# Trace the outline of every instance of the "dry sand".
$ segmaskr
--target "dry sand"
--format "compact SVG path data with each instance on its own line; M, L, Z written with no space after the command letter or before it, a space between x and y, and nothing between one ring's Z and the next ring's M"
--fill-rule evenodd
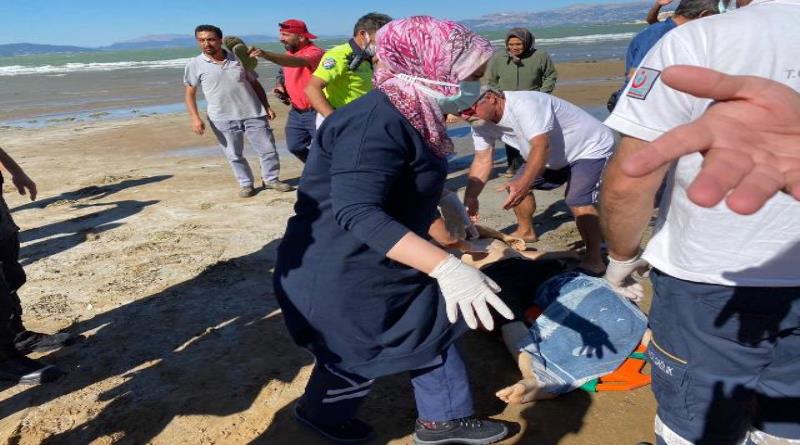
M67 330L87 337L81 343L39 357L69 372L60 382L36 387L0 387L0 439L9 444L325 444L293 421L290 407L301 394L313 363L310 355L294 346L287 335L273 294L271 272L277 244L293 207L294 193L263 192L251 199L239 199L230 169L221 154L191 149L215 145L211 135L200 138L191 133L187 117L183 114L140 118L128 121L71 125L38 130L6 130L0 142L39 184L40 198L32 204L6 186L5 195L22 230L22 260L30 279L21 291L28 328L49 332ZM556 400L518 407L507 407L492 396L495 391L517 380L520 373L498 339L482 333L469 333L464 341L478 412L508 421L515 434L503 443L540 444L631 444L651 438L655 405L648 388L628 392L592 394L578 390ZM380 435L373 443L409 444L415 415L411 388L406 375L381 379L363 407L363 418L374 425ZM557 93L579 104L599 105L617 85L607 80L622 72L621 62L561 64L562 79L592 78L594 83L566 84ZM536 219L543 236L539 247L561 249L580 239L560 199L564 191L539 194L540 210ZM498 209L503 195L493 191L497 178L482 195L484 223L503 230L513 225L513 214ZM283 177L295 183L301 165L288 156L283 158ZM463 186L467 157L461 158L449 186ZM459 147L466 157L470 146L468 138L460 138ZM277 138L282 136L282 122L275 123Z

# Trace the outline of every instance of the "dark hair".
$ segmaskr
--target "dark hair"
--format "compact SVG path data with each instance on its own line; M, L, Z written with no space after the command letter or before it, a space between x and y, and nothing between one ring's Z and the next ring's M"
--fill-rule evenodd
M703 12L714 14L718 14L719 12L718 0L682 0L675 10L675 14L689 19L695 19L700 17Z
M222 38L223 36L222 30L220 28L213 25L203 24L205 25L200 25L196 27L194 32L195 36L200 32L211 32L215 33L218 38Z
M371 12L359 18L354 27L353 33L354 37L360 30L371 32L377 31L393 19L388 15L375 12Z

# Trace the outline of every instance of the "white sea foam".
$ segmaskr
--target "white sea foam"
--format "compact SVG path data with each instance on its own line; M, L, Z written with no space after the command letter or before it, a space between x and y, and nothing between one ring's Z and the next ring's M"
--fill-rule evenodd
M180 58L167 60L145 61L98 62L88 63L68 63L60 65L46 65L30 66L20 65L0 66L0 76L8 76L31 75L39 74L43 75L64 74L80 72L87 72L110 71L130 69L153 69L176 68L183 68L191 58Z
M612 41L627 40L632 38L637 34L634 32L628 32L626 33L600 34L595 34L579 36L572 36L556 38L536 38L535 41L536 45L550 46L559 44L582 43L591 43L607 41ZM504 39L492 40L492 43L497 46L501 46L505 43Z
M0 77L32 75L61 76L73 73L88 72L102 72L132 69L158 69L183 68L191 58L178 58L176 59L141 61L95 62L77 63L34 65L20 65L0 66ZM618 41L630 39L637 34L633 32L626 33L598 34L552 38L540 38L536 39L537 46L550 46L562 44L570 44L593 43L608 41ZM493 40L493 44L499 47L504 44L504 40Z

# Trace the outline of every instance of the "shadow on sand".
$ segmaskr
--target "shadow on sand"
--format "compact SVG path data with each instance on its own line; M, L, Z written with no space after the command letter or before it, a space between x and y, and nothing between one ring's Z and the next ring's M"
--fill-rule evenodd
M286 332L272 292L272 266L278 241L273 241L254 253L212 265L192 279L72 326L70 330L76 333L96 331L83 343L51 353L42 359L63 369L69 373L57 383L30 388L0 403L0 418L52 401L62 396L79 393L92 385L107 385L106 379L124 377L124 381L100 393L99 400L108 403L89 420L67 431L44 439L43 444L85 444L102 437L114 437L117 443L136 444L149 442L178 416L197 415L227 416L248 410L265 385L274 380L291 383L301 368L313 362L311 356L294 345Z
M90 235L104 232L123 225L117 221L127 218L142 211L144 208L159 202L155 200L147 201L125 200L119 202L74 205L73 208L82 208L99 207L104 209L99 211L20 232L20 242L24 244L20 252L20 264L26 266L44 258L63 252L79 245L87 240Z
M163 181L172 177L172 175L158 175L156 176L147 177L136 179L127 179L114 184L110 184L99 186L94 185L68 192L63 193L58 196L42 199L21 205L10 210L13 212L36 208L40 209L61 201L72 201L89 198L93 200L103 199L111 195L127 189Z

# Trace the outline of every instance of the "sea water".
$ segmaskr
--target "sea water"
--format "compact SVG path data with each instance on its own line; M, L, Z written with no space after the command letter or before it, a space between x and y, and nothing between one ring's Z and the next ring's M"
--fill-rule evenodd
M163 49L85 52L80 53L0 57L0 127L38 127L73 121L85 121L124 118L136 115L183 111L183 69L188 60L199 53L196 48ZM547 50L556 62L583 60L623 59L628 42L644 25L636 24L575 26L534 29L537 48ZM267 91L272 89L278 66L260 59L257 71ZM503 45L504 31L482 33L499 48ZM270 51L283 52L283 46L277 43L246 42ZM329 48L342 42L338 40L321 40L316 43L324 48Z

